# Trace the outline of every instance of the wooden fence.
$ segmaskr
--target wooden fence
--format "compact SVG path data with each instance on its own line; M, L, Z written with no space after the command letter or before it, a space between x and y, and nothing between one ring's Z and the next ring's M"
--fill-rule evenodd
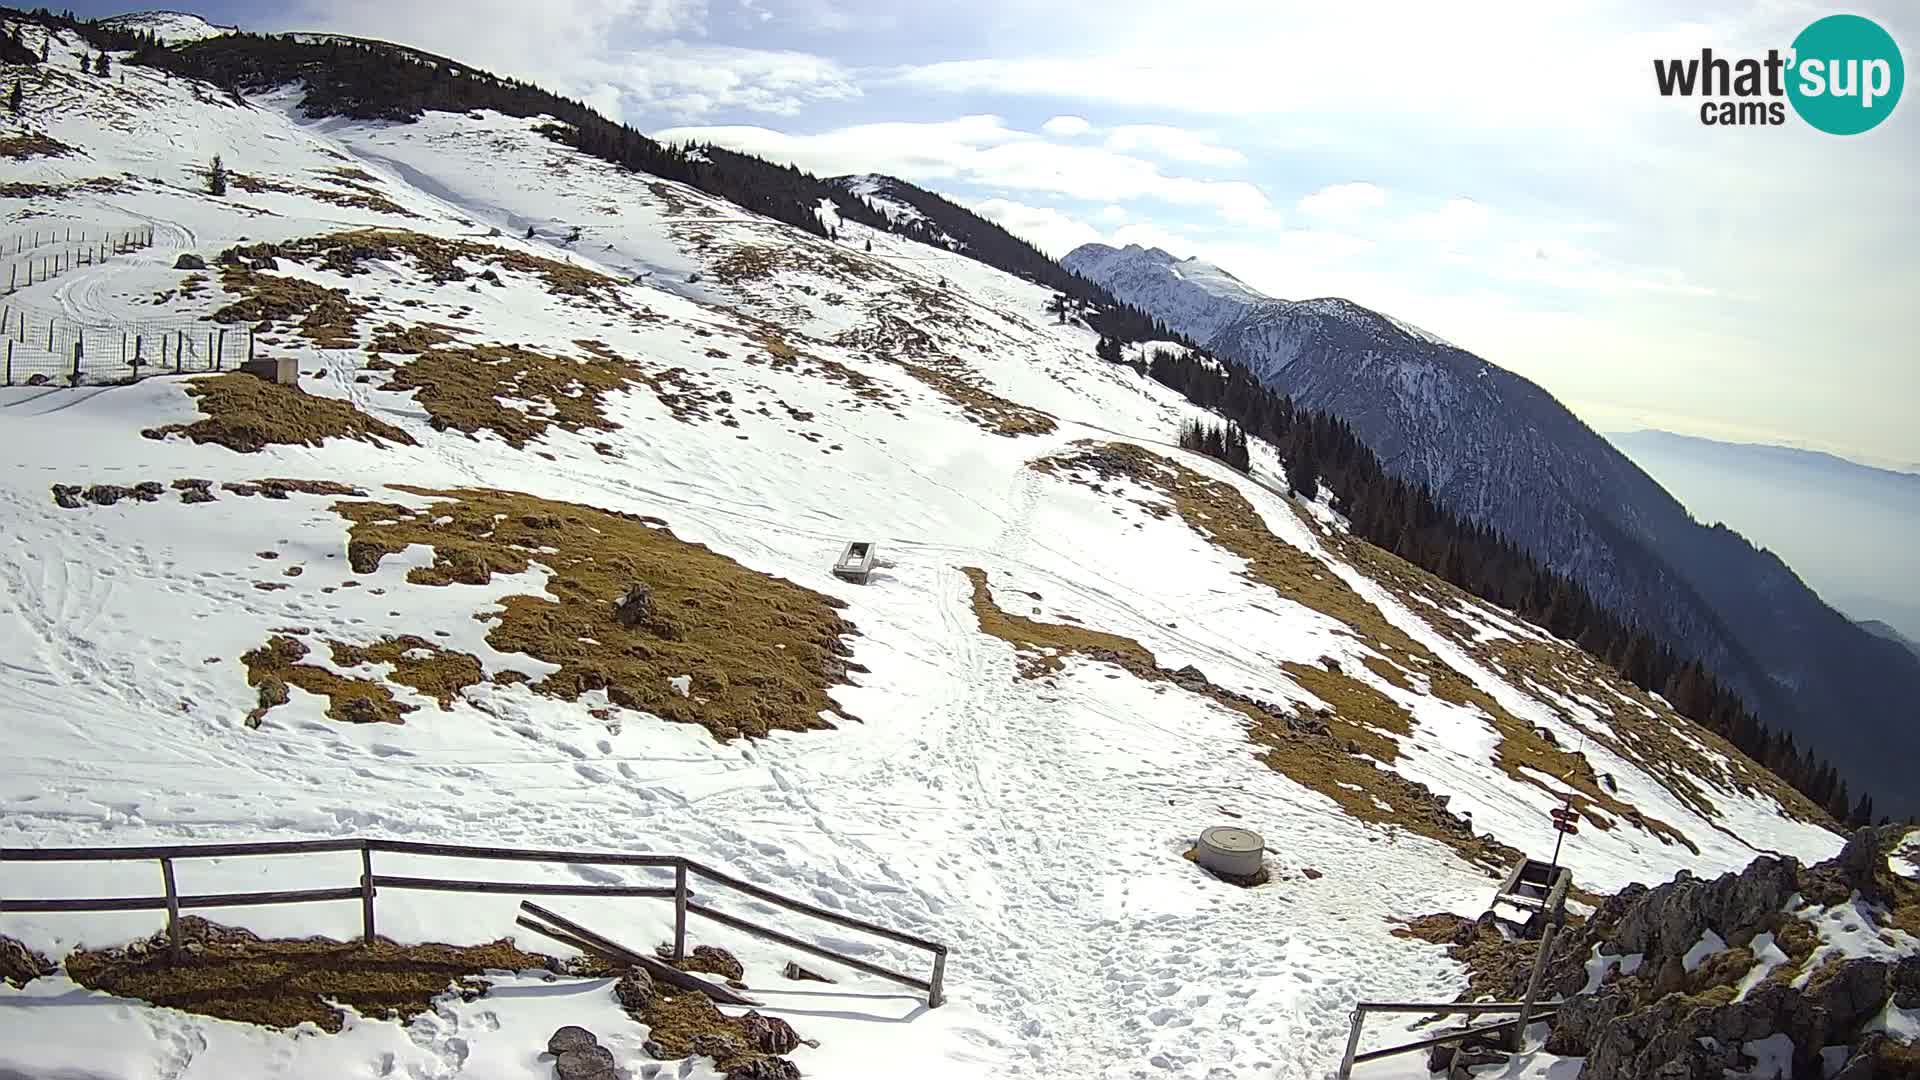
M0 898L0 914L42 912L166 911L173 960L183 959L180 912L199 909L358 900L362 903L363 940L371 945L376 935L375 901L381 888L517 895L621 897L672 900L675 908L673 958L687 955L687 918L690 914L925 992L929 1008L942 1005L947 946L787 897L678 855L582 852L481 847L367 838L306 841L92 848L0 848L0 862L157 861L161 870L162 896L32 899ZM179 860L344 852L360 852L362 869L357 885L337 888L182 895L176 885L174 863ZM931 977L923 979L843 954L692 900L690 885L696 879L801 915L931 953ZM465 880L376 874L373 857L376 852L482 860L641 867L673 870L674 885L646 886Z

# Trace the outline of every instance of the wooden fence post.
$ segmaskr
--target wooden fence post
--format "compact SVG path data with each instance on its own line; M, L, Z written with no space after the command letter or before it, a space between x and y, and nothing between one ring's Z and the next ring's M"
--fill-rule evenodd
M182 959L183 949L183 930L180 922L178 896L174 870L171 858L161 857L161 862L167 907L171 962L178 964Z
M684 861L679 861L675 868L675 930L673 954L676 960L686 958L686 927L688 896L688 881L687 868Z
M82 376L83 340L76 340L73 349L73 364L71 381L74 386L78 385Z
M225 328L221 326L218 330L217 344L214 351L214 370L221 370L223 363Z
M375 896L370 847L363 843L361 849L363 868L363 873L361 882L363 915L363 943L370 948L375 942L375 924L374 901Z
M14 343L10 337L6 341L5 368L5 386L13 386L12 373L12 364Z
M1544 929L1525 994L1522 1000L1522 1008L1507 1040L1510 1050L1517 1052L1521 1048L1525 1030L1532 1018L1532 1012L1544 971L1548 955L1557 930L1551 923Z
M947 952L944 946L935 956L933 969L930 981L928 1000L928 1008L939 1008L944 1002L944 980Z

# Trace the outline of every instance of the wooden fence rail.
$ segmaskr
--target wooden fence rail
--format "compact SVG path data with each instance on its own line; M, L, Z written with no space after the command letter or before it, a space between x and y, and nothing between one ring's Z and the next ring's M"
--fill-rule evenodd
M364 942L375 941L375 899L380 889L439 891L508 895L547 895L671 899L675 905L673 955L677 959L687 955L686 919L691 914L926 992L929 1007L941 1006L948 946L796 900L677 855L516 849L365 838L325 840L84 848L0 848L0 862L154 861L160 864L163 892L160 896L21 899L0 897L0 914L166 910L172 960L183 960L181 910L361 900ZM183 895L177 889L174 864L180 860L352 852L362 855L358 884L342 888ZM855 958L692 900L689 895L696 880L793 912L930 953L933 959L931 977L922 979ZM377 852L422 856L579 865L615 865L674 870L672 886L603 885L471 880L377 874L372 859Z

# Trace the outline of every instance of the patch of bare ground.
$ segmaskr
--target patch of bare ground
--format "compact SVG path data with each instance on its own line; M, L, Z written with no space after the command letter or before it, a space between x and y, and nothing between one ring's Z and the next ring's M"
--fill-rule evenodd
M1017 651L1019 677L1033 679L1061 671L1067 657L1076 656L1112 664L1145 681L1173 683L1246 716L1250 740L1264 749L1260 760L1279 773L1335 801L1353 818L1418 834L1450 846L1468 862L1490 869L1507 866L1520 855L1515 849L1473 835L1471 828L1423 785L1377 766L1349 738L1300 722L1282 710L1225 690L1191 671L1170 672L1159 665L1148 649L1133 639L1077 625L1039 622L1004 610L994 601L985 571L972 567L960 568L972 584L972 604L982 632L1010 643Z
M1071 449L1033 463L1036 470L1069 478L1090 473L1105 479L1124 478L1162 493L1194 532L1247 561L1246 576L1347 626L1383 659L1389 653L1409 662L1402 667L1424 678L1429 693L1454 704L1475 707L1500 736L1493 762L1513 779L1570 800L1574 809L1596 828L1612 828L1615 818L1625 818L1667 843L1678 843L1697 853L1697 847L1675 827L1642 813L1603 788L1588 759L1555 745L1387 619L1378 607L1357 593L1319 559L1273 535L1251 503L1233 485L1204 476L1175 461L1132 444L1082 442ZM1376 731L1406 730L1404 714L1373 707L1357 718ZM1348 699L1375 697L1348 688ZM1364 749L1369 743L1356 736L1353 741ZM1373 560L1393 557L1378 551Z
M486 973L556 969L553 958L520 950L507 938L481 946L401 945L379 938L372 946L319 938L263 939L243 929L222 926L193 915L180 920L191 958L177 966L170 962L166 932L122 948L75 951L63 961L74 982L93 990L205 1016L284 1029L310 1023L331 1034L343 1029L348 1008L362 1015L405 1022L430 1009L436 998L454 992L470 999L486 993Z
M705 727L717 738L830 728L829 716L848 716L828 694L858 668L846 660L854 627L838 615L844 603L779 578L753 571L701 545L680 540L656 520L510 492L476 489L445 491L399 488L438 500L425 511L377 502L338 502L334 510L352 521L349 560L356 573L371 573L383 557L419 543L434 548L434 563L408 572L414 585L484 584L497 574L522 574L536 563L552 571L544 594L506 596L486 639L502 653L524 653L559 669L529 686L537 692L567 700L601 689L615 705ZM636 586L646 586L646 600L615 608Z
M327 714L333 720L351 723L401 723L403 715L416 708L398 701L381 681L349 677L315 665L298 663L310 652L305 644L294 637L281 634L271 637L266 644L240 657L247 670L247 682L257 690L257 706L247 715L247 724L256 728L271 710L290 701L289 686L329 699Z
M734 311L733 315L742 323L741 333L759 347L764 356L747 355L743 360L750 366L767 365L771 370L800 377L817 378L843 387L853 397L849 407L857 409L870 404L895 411L899 408L893 388L837 360L798 348L789 340L787 332L775 323Z
M413 445L415 441L405 432L361 412L343 400L321 397L241 373L227 373L193 378L185 388L205 418L189 424L168 425L143 431L144 437L161 440L178 433L199 444L214 443L242 453L257 452L270 445L302 445L320 447L329 438L351 439L379 446L386 444Z
M96 177L80 182L53 185L33 183L14 182L0 183L0 198L17 199L63 197L81 191L97 194L113 194L123 192L126 186L120 179L109 177Z
M213 312L213 321L229 324L253 324L270 329L273 323L299 320L300 333L314 344L326 348L352 348L358 346L357 321L370 309L351 299L345 289L331 289L299 278L261 272L242 265L224 265L220 276L224 290L241 298Z
M1383 550L1350 537L1324 537L1346 561L1401 598L1406 607L1477 660L1515 681L1526 678L1570 700L1581 696L1610 703L1603 723L1579 725L1588 737L1645 771L1678 799L1710 819L1721 816L1698 778L1713 778L1734 791L1771 797L1793 819L1837 829L1826 812L1772 773L1757 765L1722 737L1685 718L1584 651L1570 645L1518 635L1480 640L1469 625L1446 614L1447 607L1482 603L1446 581ZM1439 610L1412 599L1418 594L1438 600Z
M232 186L249 193L273 193L299 196L335 205L410 218L420 217L395 203L377 190L338 176L323 176L326 181L351 189L346 191L338 191L282 182L266 178L230 171L227 178Z
M368 262L394 263L408 258L430 279L440 283L462 282L487 267L539 277L553 295L583 300L630 316L655 317L633 309L623 297L621 281L585 267L475 241L434 236L406 230L360 229L282 242L232 248L221 257L252 261L268 257L318 265L347 277L366 272Z
M391 664L391 674L385 676L389 681L407 686L438 701L442 709L448 709L465 688L484 682L486 678L479 660L470 654L448 650L428 640L412 635L388 637L367 645L353 645L335 641L327 642L334 662L339 667L353 667L365 664Z
M606 397L650 380L640 366L606 351L592 351L583 359L545 353L518 345L454 344L450 333L421 325L403 329L391 323L379 332L369 350L377 357L368 367L389 372L381 389L412 393L436 430L455 430L471 436L490 430L513 447L522 448L555 426L572 433L615 430L620 426L603 415ZM413 359L401 365L380 358L385 354L412 354Z
M19 160L35 157L62 157L78 153L75 148L58 140L43 132L25 131L0 137L0 158Z

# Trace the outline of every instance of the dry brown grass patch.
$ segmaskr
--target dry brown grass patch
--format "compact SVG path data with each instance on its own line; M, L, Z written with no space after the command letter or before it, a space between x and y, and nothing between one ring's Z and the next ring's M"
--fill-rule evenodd
M228 172L229 183L243 191L255 194L267 192L298 196L336 205L414 219L420 216L395 203L377 190L354 182L349 173L372 180L371 176L358 170L340 169L322 179L350 190L339 191L287 183L233 171Z
M289 685L329 699L327 714L333 720L354 723L401 723L402 715L415 709L395 700L390 690L380 682L343 676L322 667L298 663L309 654L307 646L292 636L275 635L263 646L245 653L241 658L246 667L248 683L257 689L258 705L248 715L249 726L257 726L270 710L289 701Z
M1391 764L1400 756L1399 744L1386 734L1409 736L1412 730L1410 714L1380 691L1348 675L1294 662L1285 662L1280 666L1301 686L1333 708L1334 715L1326 720L1337 737L1356 744L1368 755L1383 764Z
M446 710L465 688L485 681L485 675L478 659L470 654L450 651L418 636L386 637L369 645L352 645L330 640L328 645L335 664L344 667L372 664L392 664L392 673L386 678L437 700Z
M270 256L304 263L315 262L346 277L366 272L366 262L397 262L406 257L434 281L444 283L465 281L471 274L463 263L494 267L540 277L553 294L591 300L624 311L630 310L620 293L623 284L612 277L575 265L475 241L432 236L407 230L360 229L283 242L230 249L231 254L249 260Z
M846 715L827 694L852 671L844 638L855 629L837 614L842 602L779 578L761 574L640 518L511 492L470 489L443 491L400 489L439 500L423 511L374 502L339 502L334 510L353 522L348 556L356 573L372 573L382 557L417 543L434 548L435 563L409 571L409 581L419 585L485 584L496 574L523 574L535 561L553 571L545 594L507 596L486 640L501 653L523 653L560 668L532 686L537 692L572 701L588 691L605 690L612 703L679 722L701 724L718 738L832 727L822 714ZM643 583L652 590L653 615L636 626L621 625L613 606L634 585ZM691 678L690 696L678 695L668 680L684 675Z
M37 156L51 157L69 156L77 152L75 148L41 132L24 132L14 135L0 136L0 157L19 160Z
M517 449L542 436L552 425L576 433L589 429L607 431L619 428L602 414L605 396L631 387L642 374L635 364L595 356L584 360L546 354L517 345L476 345L455 347L428 347L409 362L394 367L382 389L415 393L415 401L426 410L436 430L454 430L470 435L489 430ZM525 403L526 409L509 407L502 399Z
M521 971L553 968L552 958L519 950L507 939L469 948L435 944L401 946L381 938L371 946L323 939L263 939L245 930L221 926L192 915L181 920L192 956L179 965L170 964L164 933L132 946L97 951L79 950L66 957L65 968L75 982L87 988L204 1016L286 1029L308 1022L331 1034L343 1030L346 1006L365 1016L407 1021L431 1008L435 999L452 991L474 996L486 992L480 977L490 971Z
M230 264L221 270L224 290L242 297L212 313L213 321L230 324L267 324L300 320L300 332L314 344L326 348L352 348L358 345L357 320L368 312L368 307L351 299L346 290L331 289L297 278L262 272Z
M206 418L189 424L170 425L141 432L144 436L159 440L178 433L199 444L216 443L242 453L258 452L268 445L321 446L327 438L341 438L380 444L414 445L414 441L407 433L356 410L345 401L320 397L238 372L195 378L187 384L187 391Z

